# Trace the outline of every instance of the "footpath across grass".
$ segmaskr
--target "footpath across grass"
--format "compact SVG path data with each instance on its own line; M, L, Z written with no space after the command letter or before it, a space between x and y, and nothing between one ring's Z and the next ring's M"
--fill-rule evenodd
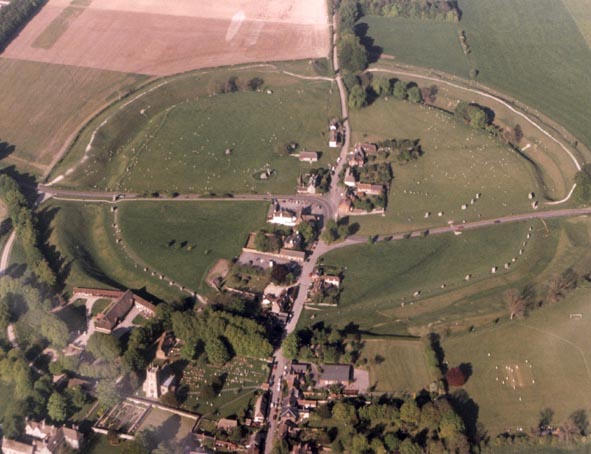
M138 257L151 267L189 288L200 289L205 286L205 278L209 269L220 259L232 259L239 255L249 233L265 226L268 204L264 202L231 202L227 201L171 202L149 201L151 202L127 202L119 205L118 217L123 240Z

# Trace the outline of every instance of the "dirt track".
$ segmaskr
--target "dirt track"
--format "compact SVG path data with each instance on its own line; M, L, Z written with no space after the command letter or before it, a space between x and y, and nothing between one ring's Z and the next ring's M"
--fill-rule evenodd
M19 59L153 75L167 75L198 68L259 61L298 59L327 56L329 48L329 33L325 3L321 0L232 0L221 2L210 2L191 0L180 0L173 2L162 0L95 0L80 13L65 20L65 8L71 8L67 0L51 0L4 52L4 56ZM42 33L53 44L46 48L36 46L36 41Z

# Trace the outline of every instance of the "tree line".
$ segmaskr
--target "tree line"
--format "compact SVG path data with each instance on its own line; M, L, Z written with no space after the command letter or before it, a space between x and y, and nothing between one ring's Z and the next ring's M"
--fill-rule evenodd
M351 8L355 7L360 15L375 15L393 17L400 17L418 19L446 21L451 22L457 22L461 19L462 13L459 7L457 0L344 0L336 1L341 7L344 3Z
M15 0L0 9L0 50L4 49L29 20L33 17L46 2L46 0Z
M40 282L52 287L56 285L56 276L42 252L40 246L40 234L35 216L32 208L15 180L6 174L0 175L0 198L6 206L9 216L18 238L24 250L27 264L30 270L36 275Z

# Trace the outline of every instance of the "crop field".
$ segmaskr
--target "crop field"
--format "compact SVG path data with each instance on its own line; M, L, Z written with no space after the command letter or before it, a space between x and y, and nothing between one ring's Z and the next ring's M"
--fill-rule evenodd
M69 137L94 111L104 104L125 92L132 86L145 79L145 77L116 72L15 60L7 58L0 58L0 91L2 95L0 102L0 140L8 144L9 152L2 156L2 166L15 165L36 174L43 173Z
M47 234L47 247L53 268L59 269L60 278L65 282L67 291L76 286L85 287L143 289L146 295L152 295L157 298L170 301L182 297L175 287L171 287L144 272L128 257L116 243L112 228L113 216L106 205L89 203L53 202L47 205L41 215Z
M321 0L276 0L254 1L233 0L222 2L197 2L190 0L178 0L173 3L148 0L104 0L99 2L60 0L50 0L4 52L6 56L25 60L161 76L183 72L193 69L250 62L324 57L329 53L329 31L326 4Z
M322 155L318 165L325 165L336 158L336 149L328 149L328 126L330 119L338 114L338 92L329 81L305 81L273 72L233 71L221 70L172 78L113 108L88 126L64 161L51 177L66 187L100 188L124 191L174 191L198 193L257 192L293 193L300 170L309 169L311 164L300 163L296 157L290 156L286 147L294 142L301 149L320 151ZM218 84L224 84L235 75L237 83L244 86L254 78L263 78L264 90L252 91L245 88L237 92L216 95ZM268 169L269 173L263 180L260 175ZM71 173L62 181L65 172Z
M430 68L435 68L467 78L469 74L469 63L463 52L458 36L458 24L448 22L377 16L366 16L359 20L359 24L367 24L367 35L375 40L375 45L381 47L384 59Z
M249 232L264 227L268 204L259 202L216 202L212 201L164 203L156 202L136 202L124 203L120 205L118 217L123 239L135 254L148 265L185 286L195 289L203 287L206 275L211 266L220 259L230 259L239 255Z
M574 266L584 272L591 264L591 255L586 248L589 243L589 225L587 218L579 220L504 224L484 229L464 232L460 237L449 234L370 245L358 245L330 252L324 258L324 263L344 268L344 277L339 308L305 311L300 321L301 326L322 320L336 326L344 320L353 320L363 329L377 334L424 335L431 331L459 331L490 322L508 313L501 294L508 288L522 288L527 284L533 284L543 295L548 282L569 267ZM492 267L497 267L496 273L492 273Z
M582 287L558 304L537 310L524 320L507 323L492 329L482 329L466 335L454 336L444 340L443 346L448 364L471 363L473 373L464 387L480 407L479 419L490 433L496 433L508 429L532 427L537 424L540 411L548 407L556 412L552 423L559 425L574 411L585 406L591 397L591 358L589 354L591 345L588 333L591 328L591 318L587 312L591 290ZM527 377L527 380L513 382L511 370ZM571 318L570 314L583 314L581 319Z
M405 164L394 164L394 179L390 190L388 206L385 217L367 216L354 219L361 225L361 233L367 234L388 233L443 225L451 220L455 222L483 219L532 210L528 194L533 191L538 197L542 196L533 166L515 152L487 134L462 124L449 115L427 107L413 105L407 102L379 100L370 106L361 110L350 112L351 121L355 126L353 141L377 141L389 138L419 139L424 153L418 160ZM482 194L476 201L476 193ZM462 205L468 205L464 211Z
M382 338L384 339L376 339L369 338L364 340L364 345L362 351L362 358L367 358L369 362L370 384L375 386L377 391L392 392L396 391L413 393L422 387L426 387L433 380L426 365L424 356L425 346L422 341ZM381 357L380 361L375 362L375 357Z
M468 57L470 67L479 70L478 81L507 93L527 104L540 110L565 127L588 146L591 145L591 125L587 110L586 100L591 97L591 84L588 77L588 69L591 65L591 53L587 40L590 34L588 1L578 0L555 1L551 0L494 0L490 1L468 0L461 3L462 19L456 26L456 34L449 31L447 41L443 34L434 32L436 25L428 21L413 23L412 41L409 46L406 39L401 39L402 26L398 26L398 19L366 18L361 20L370 23L369 36L376 38L375 45L383 47L385 54L394 54L400 62L414 64L451 72L462 77L466 77L466 67L453 63L450 56L456 53L459 46L457 30L465 30L471 52ZM433 49L440 49L440 53L451 61L440 58L424 59L417 55L430 55ZM405 52L408 45L413 52Z

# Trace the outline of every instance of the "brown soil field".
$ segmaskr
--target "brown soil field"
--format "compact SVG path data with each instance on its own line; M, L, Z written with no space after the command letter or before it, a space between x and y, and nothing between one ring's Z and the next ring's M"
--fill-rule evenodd
M326 56L329 50L329 32L326 6L324 0L230 0L222 2L206 2L202 0L178 0L174 2L159 0L107 0L81 1L51 0L5 50L4 56L11 58L115 71L162 76L200 68L261 61L299 59ZM83 10L74 13L73 8Z
M8 143L9 153L2 157L2 167L13 164L24 170L38 174L42 174L68 138L72 134L98 109L144 79L146 76L137 76L115 72L0 58L0 91L3 95L0 99L0 142Z

